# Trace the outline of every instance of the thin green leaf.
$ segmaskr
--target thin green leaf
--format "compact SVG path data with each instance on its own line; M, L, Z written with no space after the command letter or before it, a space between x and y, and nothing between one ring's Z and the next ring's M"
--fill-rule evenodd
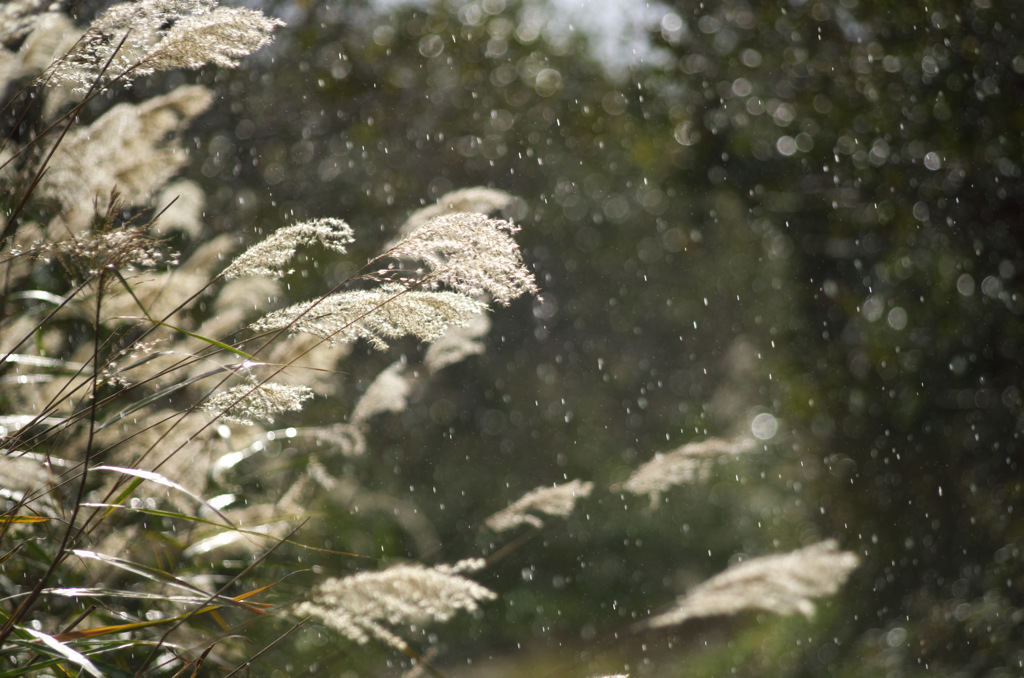
M0 672L0 678L21 678L25 676L30 676L39 675L40 670L48 668L55 667L67 660L61 658L52 658L42 661L37 661L28 666L14 668L14 669ZM9 643L16 646L21 644L13 641ZM33 646L29 649L36 650L36 646Z
M52 636L30 628L24 628L27 632L35 637L42 642L46 646L64 657L69 661L81 667L90 674L99 678L103 678L104 674L85 656L76 650L63 643Z
M123 670L114 666L108 666L96 659L99 655L125 649L136 649L142 646L153 646L156 642L143 639L135 639L128 641L119 638L113 639L94 638L78 642L76 645L83 650L83 654L94 659L98 665L117 675L123 675ZM18 678L24 676L39 676L41 670L58 666L68 660L62 657L52 658L36 661L28 665L0 672L0 678ZM32 640L10 639L7 644L35 652L39 651L39 642ZM174 648L178 647L175 643L165 642L161 645L166 648ZM68 640L61 635L54 637L63 642ZM62 669L62 675L71 675Z
M17 524L27 524L45 522L52 520L51 518L36 516L24 516L17 515L13 516L0 516L0 524L8 524L12 523Z
M72 598L108 598L150 600L191 605L197 604L202 605L207 602L208 596L186 596L159 594L141 591L134 591L96 587L88 587L86 588L54 588L44 589L42 593Z
M225 371L233 371L240 367L246 368L261 365L259 362L248 362L242 365L224 365L208 371L184 381L165 388L138 401L97 426L95 430L102 430L132 414L165 397L190 385L206 378Z
M81 506L92 508L107 508L109 512L120 509L159 517L174 518L231 530L244 531L240 528L229 526L200 517L173 511L128 506L118 503L113 503L85 502ZM132 482L141 482L141 480Z
M0 429L6 429L5 434L16 431L31 424L54 427L60 426L69 421L67 418L59 417L46 417L40 418L36 415L23 414L25 415L12 415L0 416Z
M240 534L280 541L277 537L258 531L237 527L232 527L200 517L172 511L126 506L122 504L92 503L83 503L82 507L101 508L108 508L106 515L118 509L151 515L158 517L173 518L206 525ZM290 540L284 539L284 543L308 550L335 555L354 557L366 557L359 554L317 547ZM199 551L198 546L204 542L218 537L213 537L199 541L184 552L186 556ZM122 499L128 495L125 494Z
M107 635L123 633L164 624L181 622L202 614L220 609L224 605L212 604L195 611L163 619L142 621L96 628L83 631L75 631L59 634L57 638L64 641L86 639L91 639ZM229 601L242 608L258 614L265 614L261 608L273 607L267 603L242 603L244 599L269 589L273 585L268 585L231 598L221 599Z
M107 511L103 515L103 520L111 515L116 508L121 507L122 502L126 500L137 488L143 482L143 478L136 478L129 483L125 490L117 497L113 503L108 505L83 503L82 506L99 507L106 507Z
M73 372L83 369L82 363L71 363L64 360L29 354L6 354L5 362L45 368L62 369L68 371Z
M130 285L117 269L113 269L114 273L123 286L131 296L147 319L157 325L163 326L186 335L235 354L247 360L257 362L256 358L244 352L234 348L222 342L192 332L163 321L153 318L135 294Z
M205 600L214 601L218 606L229 605L256 612L250 605L237 602L235 599L210 593L162 570L138 563L92 551L74 549L70 552L82 558L94 559L138 575L155 582L168 584L201 596Z
M72 553L82 558L98 560L118 568L138 575L155 582L172 585L195 594L210 597L209 593L175 576L156 568L108 555L82 549L71 549Z
M28 290L30 291L15 292L10 295L13 300L33 300L42 301L57 306L65 304L71 297L64 297L48 292L41 290Z
M213 506L200 496L183 486L156 472L124 467L102 465L91 468L90 471L112 471L157 483L184 493L214 513L222 519L227 527L234 529L234 526L229 519Z

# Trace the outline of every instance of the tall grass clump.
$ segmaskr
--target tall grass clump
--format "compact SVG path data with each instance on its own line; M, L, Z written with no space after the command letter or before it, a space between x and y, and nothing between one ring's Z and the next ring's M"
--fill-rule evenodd
M306 301L283 305L284 285L301 249L318 248L327 257L344 257L357 234L343 220L331 216L284 226L239 253L234 238L209 232L202 220L204 196L198 184L175 177L189 158L180 137L192 120L216 103L212 91L190 84L136 103L113 103L134 80L159 71L233 66L268 43L281 23L254 10L221 8L212 0L143 0L112 5L84 29L38 0L16 0L0 9L0 76L5 134L0 149L0 437L0 650L4 675L194 675L201 665L220 675L248 666L303 625L314 624L358 646L372 641L439 674L425 659L423 626L469 612L497 596L471 577L490 564L476 553L450 564L436 562L432 527L401 498L370 491L345 471L369 455L372 418L404 411L409 397L441 369L482 352L488 308L539 292L515 241L517 226L489 215L509 204L509 195L485 187L454 192L411 216L390 245L344 280ZM835 592L857 558L826 542L783 556L752 561L712 580L636 631L752 607L784 614L813 611L811 599ZM385 514L410 539L424 562L388 563L362 556L341 544L306 541L310 523L325 506ZM429 344L419 365L400 358L382 371L334 422L309 426L290 419L312 399L336 394L342 364L357 341L383 351L404 336ZM752 441L709 441L658 456L629 479L602 491L649 495L654 506L669 485L700 481L716 458L751 451ZM589 479L541 487L479 522L495 534L543 528L546 519L565 516L597 489ZM250 642L262 622L278 636L259 647ZM316 577L310 587L291 583L299 571Z

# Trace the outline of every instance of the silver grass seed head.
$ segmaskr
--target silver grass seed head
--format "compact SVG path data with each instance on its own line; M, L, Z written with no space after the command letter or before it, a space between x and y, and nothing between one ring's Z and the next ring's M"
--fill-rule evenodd
M250 326L254 331L272 331L286 329L290 332L305 332L329 341L348 342L363 338L378 350L387 350L389 340L411 334L424 342L431 342L441 337L449 326L464 324L487 307L483 303L456 292L410 290L398 283L387 283L375 289L346 291L309 302L304 302L269 314Z
M689 443L669 452L660 453L640 467L624 481L611 486L612 491L623 491L638 495L647 494L653 507L659 502L662 494L673 486L693 483L705 480L716 461L755 450L756 441L751 438L726 439L711 438L705 440Z
M423 364L430 373L435 373L444 368L457 363L471 356L482 354L485 349L482 339L490 329L491 325L489 318L485 314L481 313L474 316L464 325L450 327L443 336L431 344L424 357Z
M199 409L218 416L225 420L247 425L252 424L257 420L269 422L273 422L275 415L285 411L300 411L304 402L313 397L314 393L309 387L266 382L261 384L249 383L216 393L203 402Z
M459 611L475 612L481 602L496 599L496 593L458 574L481 564L474 560L431 568L418 564L402 564L377 572L365 572L342 578L327 579L314 589L311 599L296 606L295 614L314 618L357 643L363 644L373 637L395 647L404 648L406 644L386 626L417 625L430 621L445 622Z
M345 222L337 219L324 218L300 223L278 229L268 237L239 256L222 272L222 276L229 279L245 276L260 276L274 278L279 278L287 274L285 267L294 255L298 247L318 243L330 251L345 253L347 245L354 241L352 230Z
M814 599L835 594L860 562L858 556L851 552L839 551L837 541L827 540L789 553L755 558L731 567L694 588L688 595L680 598L672 609L646 621L645 626L652 628L678 625L689 619L734 614L746 609L759 609L783 616L791 615L798 612L809 618L815 611Z
M58 257L72 264L73 268L81 268L83 273L90 276L95 275L104 269L114 269L124 272L133 272L141 268L154 268L164 263L176 264L175 255L164 251L157 240L148 235L149 224L135 226L128 226L104 232L93 233L55 243L54 249Z
M351 423L355 425L365 422L375 415L388 412L397 413L404 411L407 406L407 401L411 388L408 378L403 375L405 368L404 361L398 360L379 374L367 388L363 395L356 404L351 415Z
M64 58L54 63L48 73L56 82L73 84L84 90L99 78L106 82L119 77L129 82L136 77L157 71L175 69L196 69L208 63L226 67L238 66L237 59L259 49L270 42L273 30L284 23L251 9L217 7L216 0L142 0L138 2L125 2L110 7L91 24L76 47Z
M0 8L0 45L6 45L21 38L35 29L38 21L46 19L46 15L59 9L59 3L51 0L11 0Z
M435 217L416 229L385 254L390 258L420 260L427 265L421 284L429 288L445 285L470 296L489 294L499 305L507 305L514 299L524 294L537 294L539 290L533 277L523 262L519 246L512 235L520 230L509 222L493 219L479 213L454 213Z
M157 200L159 215L154 224L154 232L158 234L168 234L174 231L180 231L195 239L200 235L203 228L203 212L206 202L205 194L200 186L192 180L181 179L163 186Z
M470 187L452 191L443 195L433 204L422 208L412 213L401 227L400 232L403 236L408 234L431 219L444 214L464 212L487 214L506 208L515 200L514 196L502 190L485 187Z
M314 427L306 429L304 433L315 440L317 446L329 454L338 454L345 457L359 457L365 455L367 446L365 436L359 426L348 423L338 423L323 427ZM311 462L309 467L311 475L328 490L334 481L322 466ZM322 474L313 471L317 468L321 470Z
M205 111L213 100L213 92L201 86L181 86L168 93L137 104L118 104L88 126L73 128L54 154L39 187L40 192L61 202L68 214L61 217L73 233L87 227L93 216L92 204L97 200L104 200L114 185L126 204L133 205L148 201L187 160L187 154L180 144L180 132L190 120Z
M543 520L532 513L539 513L556 517L565 517L571 514L578 499L589 496L594 487L592 482L576 479L567 483L550 487L537 487L504 509L486 519L485 523L493 532L502 532L522 524L530 524L537 528L543 527Z

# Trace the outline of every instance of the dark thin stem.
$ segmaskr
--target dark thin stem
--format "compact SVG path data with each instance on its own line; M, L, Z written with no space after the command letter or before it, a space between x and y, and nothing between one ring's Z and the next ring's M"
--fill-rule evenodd
M249 668L252 662L270 650L285 639L292 633L308 622L308 617L293 625L287 630L263 648L248 658L229 673L225 674L224 678L228 678L245 669Z
M17 220L43 176L52 157L74 124L78 115L92 98L93 93L98 87L104 75L130 35L130 31L128 31L114 50L97 77L90 86L84 99L69 113L67 122L37 171L26 191L8 219L4 229L0 236L0 245L17 231Z
M190 619L200 610L211 604L215 600L225 595L229 588L261 564L282 545L287 542L308 522L304 520L259 558L224 584L219 590L212 594L190 614L186 615L167 630L154 645L150 653L136 671L135 676L141 678L146 668L156 657L159 650L165 643L170 634Z
M4 642L41 593L65 557L74 531L77 517L85 497L95 431L98 382L98 360L101 343L100 330L104 272L100 272L99 284L96 301L94 347L92 360L94 367L92 378L92 415L90 422L80 480L73 502L71 513L60 544L46 571L29 594L9 617L0 631L0 646Z

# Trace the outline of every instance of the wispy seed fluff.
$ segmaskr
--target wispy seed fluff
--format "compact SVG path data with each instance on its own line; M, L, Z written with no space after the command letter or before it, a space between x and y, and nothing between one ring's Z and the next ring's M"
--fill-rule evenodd
M89 126L76 126L67 136L54 154L39 187L44 194L60 201L71 215L64 217L73 230L85 230L91 223L94 212L93 204L96 199L106 200L113 185L126 202L141 204L169 180L187 160L188 156L180 143L180 132L193 119L205 111L213 101L213 92L201 86L182 86L164 95L151 98L138 104L119 103Z
M441 338L431 344L424 357L423 363L429 372L433 373L459 362L470 356L482 354L485 349L482 339L490 329L491 323L487 316L481 313L473 317L464 325L450 327Z
M283 227L239 256L222 272L222 276L229 279L245 276L256 276L279 278L289 272L284 268L294 255L298 247L320 243L325 249L345 254L347 245L354 241L351 228L344 222L338 219L324 218Z
M696 587L686 596L680 598L672 609L647 621L645 627L660 627L678 625L691 618L695 618L735 614L745 609L761 609L778 615L787 616L798 612L810 618L815 610L813 599L835 594L859 562L857 555L851 552L840 552L835 540L828 540L785 554L757 558L735 565Z
M474 213L489 214L495 211L503 209L511 204L515 198L507 192L487 187L470 187L457 190L444 194L433 204L420 209L411 214L399 230L402 235L407 235L431 219L445 214L460 213Z
M237 67L239 58L260 49L272 40L271 33L284 22L265 17L261 12L242 8L220 8L215 0L142 0L114 5L98 17L90 26L74 49L51 67L50 73L57 82L66 82L85 88L99 78L106 81L116 78L130 79L157 71L177 69L196 69L208 63L224 67Z
M362 337L377 349L384 350L388 347L387 340L412 335L426 342L432 342L442 336L449 326L464 324L486 308L485 304L455 292L409 290L400 284L390 282L376 289L341 292L308 302L304 302L269 314L250 326L257 331L272 331L286 329L291 332L306 332L330 341L354 341Z
M593 488L593 483L576 480L552 487L539 487L529 492L518 500L486 520L486 525L495 532L502 532L525 523L540 529L544 525L543 520L532 513L541 513L549 516L566 517L574 510L577 499L589 496Z
M482 560L468 560L451 565L429 568L419 564L403 564L378 572L361 573L343 578L330 578L315 588L311 599L296 606L295 615L312 617L357 643L364 644L372 637L399 649L405 649L407 644L385 625L421 625L430 621L445 622L460 610L471 612L477 609L480 602L496 599L496 593L460 575L461 572L477 570L483 566Z
M752 438L742 438L731 440L713 438L686 444L669 452L656 454L654 458L644 464L624 481L611 486L612 491L623 491L638 495L645 494L650 497L652 507L658 503L663 492L676 485L687 484L705 480L713 464L720 459L745 453L755 449L756 443Z
M520 229L505 221L492 219L482 214L470 213L458 213L437 216L415 230L386 253L384 257L420 260L429 266L422 276L423 286L432 287L446 285L467 295L489 294L498 304L507 305L514 299L526 293L537 293L538 289L533 277L523 263L519 246L512 236Z
M365 422L375 415L387 412L398 413L406 409L411 386L409 381L404 374L405 366L404 361L399 360L380 373L368 387L353 409L349 422L355 425Z
M99 270L110 268L126 271L133 271L139 268L152 268L158 266L166 260L166 253L161 250L157 241L147 235L148 225L128 226L104 232L96 232L56 243L53 248L61 258L73 263L89 267L88 274L95 275Z
M221 417L226 420L248 425L258 421L273 422L275 415L285 411L294 411L301 410L303 402L313 397L314 393L309 387L268 382L263 384L249 383L216 393L203 402L199 409Z

